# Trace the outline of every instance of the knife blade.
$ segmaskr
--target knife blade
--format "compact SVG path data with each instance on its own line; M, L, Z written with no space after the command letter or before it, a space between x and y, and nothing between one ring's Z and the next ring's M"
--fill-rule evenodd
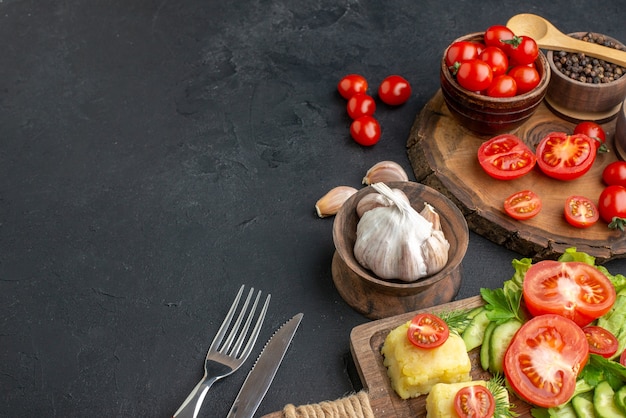
M300 313L290 319L277 330L268 341L245 380L226 418L252 418L254 414L268 390L296 331L304 314Z

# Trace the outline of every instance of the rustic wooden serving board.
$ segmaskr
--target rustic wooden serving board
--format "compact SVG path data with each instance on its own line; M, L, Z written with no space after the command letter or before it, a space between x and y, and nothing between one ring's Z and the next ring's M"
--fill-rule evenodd
M419 312L438 312L468 309L483 305L481 296L477 296L459 301L452 302L434 307L374 321L356 327L352 330L350 338L352 356L364 387L368 391L370 403L376 418L419 418L426 417L425 396L404 400L397 395L391 386L380 350L388 333L393 329L409 320ZM469 352L472 365L471 374L474 380L491 378L489 374L481 369L479 356L479 348ZM515 411L522 417L530 417L530 406L517 398L511 395L510 400L515 406Z
M526 176L510 181L498 181L488 176L477 162L477 149L490 136L479 136L460 126L449 112L439 90L418 115L414 123L407 143L408 153L417 181L435 188L451 199L461 210L466 218L470 229L496 243L535 260L556 258L568 248L573 246L596 257L599 264L614 258L626 257L626 234L618 230L610 230L605 222L600 221L590 228L581 229L568 225L563 216L565 198L574 194L586 196L596 202L604 186L601 179L601 172L607 164L618 159L619 154L614 145L615 120L603 124L610 152L598 156L590 172L578 179L568 182L551 179L536 168ZM521 138L533 149L546 134L553 131L572 132L576 124L556 116L543 102L534 115L520 127L511 132ZM502 209L503 201L512 194L525 189L532 189L542 198L543 210L536 217L526 221L516 221L506 215Z

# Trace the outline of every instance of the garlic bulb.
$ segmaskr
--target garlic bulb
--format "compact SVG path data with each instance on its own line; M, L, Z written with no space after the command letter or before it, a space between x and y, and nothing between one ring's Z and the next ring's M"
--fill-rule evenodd
M369 193L361 198L357 204L356 209L357 215L359 218L362 217L365 212L374 208L384 206L390 206L394 204L394 203L383 195L379 193ZM402 190L398 189L392 189L393 192L398 195L398 197L403 199L409 202L408 198Z
M408 176L403 168L398 163L391 161L380 161L373 166L367 171L365 176L362 181L363 184L368 185L375 183L381 182L404 181L408 181Z
M407 282L411 282L440 271L447 264L449 244L441 230L433 228L440 225L438 215L430 205L424 207L432 221L428 220L414 209L407 200L401 198L383 183L376 183L371 186L394 204L390 206L382 206L366 211L357 224L357 234L354 250L355 257L362 266L369 269L382 279L396 279Z

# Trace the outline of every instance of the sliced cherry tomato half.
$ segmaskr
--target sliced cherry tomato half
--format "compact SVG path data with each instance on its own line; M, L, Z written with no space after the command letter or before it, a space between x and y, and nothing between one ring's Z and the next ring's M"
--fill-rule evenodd
M358 74L348 74L341 79L338 84L337 88L340 94L343 98L348 99L355 94L360 93L366 93L368 87L368 83L366 79L362 76Z
M504 210L509 216L517 220L527 220L537 215L541 210L542 206L542 202L537 194L529 190L524 190L515 193L507 198L504 202Z
M610 185L603 189L599 197L598 204L598 208L600 216L605 222L609 223L609 228L613 229L618 228L623 231L626 226L626 187L615 185Z
M617 160L611 163L606 166L603 171L602 176L603 182L607 185L617 185L626 187L626 161Z
M575 390L578 373L586 364L588 357L588 345L585 335L579 326L570 320L562 316L553 314L547 314L532 318L519 329L513 338L504 356L504 371L507 381L516 393L523 399L532 404L546 408L558 406L568 401L572 396Z
M605 142L606 142L606 134L604 130L598 123L591 121L583 121L576 125L573 132L575 134L582 134L586 135L595 140L595 144L597 148L598 152L608 152Z
M575 179L583 175L589 171L595 161L596 153L595 141L586 135L579 134L569 135L563 132L551 132L542 139L536 149L537 163L540 169L547 175L553 178L566 181Z
M371 146L379 142L381 134L381 130L379 122L373 117L369 115L365 115L353 121L350 127L350 132L353 139L362 146Z
M447 323L442 319L434 314L426 313L422 313L416 315L412 320L409 326L407 334L409 341L414 345L420 348L435 348L440 346L449 338L449 329Z
M492 418L495 410L495 400L492 393L484 386L480 385L473 385L461 388L455 395L454 400L454 407L455 411L460 418Z
M410 83L404 78L398 75L390 75L383 80L378 89L378 96L384 103L393 106L397 106L403 104L410 98L412 91Z
M376 108L376 103L373 97L365 93L358 93L349 98L346 108L349 116L353 119L357 119L362 116L369 115L374 115Z
M593 266L582 262L562 262L550 260L543 260L532 265L526 272L523 283L523 297L529 312L535 316L551 313L560 315L573 321L581 327L586 326L610 310L616 298L615 288L605 274Z
M515 135L509 134L501 134L490 139L482 143L477 152L479 163L486 173L492 177L501 180L511 180L523 176L532 170L536 162L536 156L525 143Z
M607 358L613 357L617 351L618 347L618 340L612 333L604 328L597 326L585 326L583 329L589 345L589 352Z
M580 228L586 228L591 226L599 220L599 212L595 204L589 199L583 196L578 196L574 195L567 198L565 203L564 214L566 221L573 226Z

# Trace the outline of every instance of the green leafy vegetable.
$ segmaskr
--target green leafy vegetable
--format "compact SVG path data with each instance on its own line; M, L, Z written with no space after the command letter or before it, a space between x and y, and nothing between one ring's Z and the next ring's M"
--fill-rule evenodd
M501 324L511 319L516 319L521 322L527 320L526 315L521 306L522 294L522 283L525 274L532 264L532 260L528 258L524 258L520 260L514 259L512 263L515 270L513 277L509 280L505 281L502 288L494 289L481 288L480 291L482 297L486 303L485 308L489 311L487 315L490 321Z
M450 330L460 334L465 330L471 321L471 317L468 317L468 313L472 311L472 309L468 309L464 310L459 310L442 312L437 314L448 326Z

